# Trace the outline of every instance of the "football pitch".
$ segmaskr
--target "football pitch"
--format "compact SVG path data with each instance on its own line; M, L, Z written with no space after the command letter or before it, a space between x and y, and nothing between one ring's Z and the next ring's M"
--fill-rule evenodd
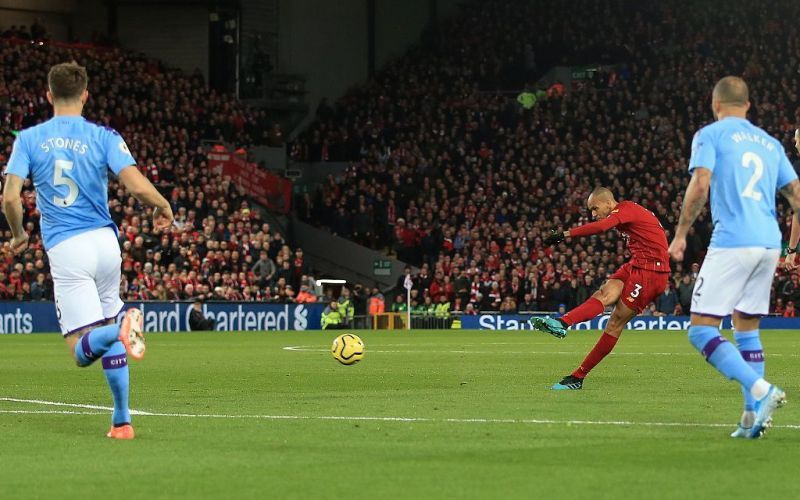
M572 332L564 341L533 331L461 331L359 332L366 345L366 359L355 366L340 366L329 353L333 332L309 332L150 334L146 359L131 363L131 408L143 413L134 417L137 439L127 442L107 439L110 399L100 367L75 368L59 335L0 335L0 498L252 498L788 498L800 495L800 479L795 475L800 462L800 331L764 331L768 378L785 388L790 403L776 414L775 425L761 441L729 439L742 409L739 389L714 372L688 344L685 332L625 332L614 353L593 371L582 391L550 392L549 386L571 371L597 339L598 332Z

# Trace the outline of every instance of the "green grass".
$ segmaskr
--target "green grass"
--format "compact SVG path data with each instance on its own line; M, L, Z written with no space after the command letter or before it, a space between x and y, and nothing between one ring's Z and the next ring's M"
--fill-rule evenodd
M547 387L574 368L597 338L597 333L574 333L562 341L530 332L360 332L368 350L364 361L352 367L340 366L327 351L334 334L321 332L178 334L149 335L147 359L131 363L132 408L159 413L295 416L312 418L294 419L140 416L133 419L138 438L130 443L105 439L110 415L0 413L0 498L270 498L712 498L797 497L800 486L796 473L800 460L800 428L773 428L763 441L732 440L728 436L740 414L741 397L738 388L715 373L692 349L682 332L626 332L614 353L589 376L584 391L552 393ZM0 396L107 406L110 400L100 368L76 369L58 335L0 336ZM791 403L776 415L776 425L800 425L800 389L797 372L800 350L800 332L765 332L770 378L786 388ZM567 424L569 420L730 424L725 427ZM96 410L0 401L0 411L62 410L88 413ZM422 421L338 420L313 418L323 416L408 417ZM309 350L289 351L284 346L309 346ZM560 423L534 423L529 420L552 420Z

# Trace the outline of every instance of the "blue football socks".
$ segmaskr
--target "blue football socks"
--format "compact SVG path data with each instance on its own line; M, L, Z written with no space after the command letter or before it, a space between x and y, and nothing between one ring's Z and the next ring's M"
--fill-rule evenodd
M114 343L118 341L120 324L113 324L96 328L84 334L75 346L75 354L78 361L79 365L83 367L88 366L101 357L109 350Z
M103 370L113 397L114 407L112 418L112 423L116 426L130 423L131 419L128 406L129 384L129 372L127 361L126 350L122 342L118 340L120 324L113 324L96 328L84 334L75 346L75 354L79 365L83 367L91 365L96 359L102 359Z
M128 405L129 385L129 372L125 347L121 341L116 341L111 347L102 357L103 370L113 397L114 404L114 408L112 416L112 422L114 426L129 424L131 421Z
M721 336L718 328L711 326L691 326L688 332L689 340L696 349L701 352L708 362L727 378L738 381L743 387L748 392L761 377L742 357L738 349Z

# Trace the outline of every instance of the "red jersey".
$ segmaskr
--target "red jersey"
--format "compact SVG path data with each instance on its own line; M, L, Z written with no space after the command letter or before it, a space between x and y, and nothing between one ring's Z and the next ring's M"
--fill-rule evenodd
M571 237L587 236L603 232L615 227L628 239L628 247L632 255L631 266L646 270L660 272L670 272L668 246L664 229L653 213L640 205L630 201L621 201L611 212L607 218L577 227L569 230Z

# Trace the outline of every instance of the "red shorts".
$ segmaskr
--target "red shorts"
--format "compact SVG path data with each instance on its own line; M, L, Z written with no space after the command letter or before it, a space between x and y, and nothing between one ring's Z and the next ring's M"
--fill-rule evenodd
M659 272L644 270L637 267L633 267L629 261L618 269L610 278L620 280L624 282L624 286L621 297L626 306L639 313L642 311L665 291L669 278L669 272Z

